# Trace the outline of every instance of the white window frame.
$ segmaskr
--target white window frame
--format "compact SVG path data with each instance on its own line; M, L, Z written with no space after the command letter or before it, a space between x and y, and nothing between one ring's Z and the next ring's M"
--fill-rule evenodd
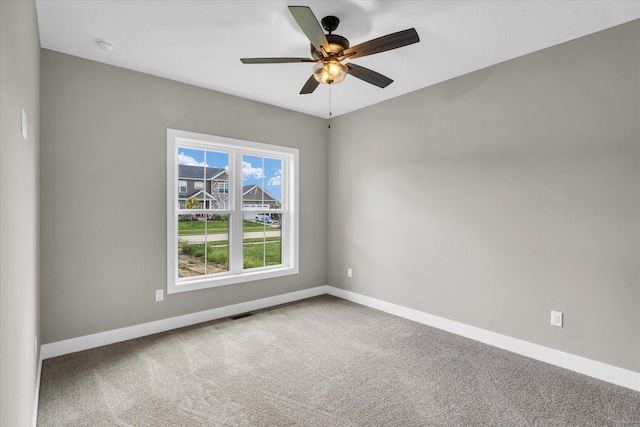
M219 181L218 184L218 193L221 194L228 194L229 192L229 182L227 181ZM224 186L226 187L224 189L227 191L221 191L221 186L225 185Z
M299 273L299 149L293 148L171 129L167 129L167 293L169 294L241 283L295 274ZM189 210L191 214L209 214L214 213L229 216L229 271L194 277L178 278L178 216L181 212L178 199L178 188L175 184L178 179L178 147L183 147L229 153L229 209ZM242 161L243 155L278 159L282 161L283 176L281 200L282 208L267 210L272 213L280 213L283 221L281 225L282 264L273 266L243 270L243 222L242 189Z
M224 201L226 202L218 202L218 206L223 205L223 207L219 207L219 209L228 209L228 202Z
M202 181L198 180L194 182L194 190L204 190L205 188L204 181ZM200 189L198 185L199 184L201 185Z
M179 193L183 194L188 192L188 181L184 180L178 180L178 189ZM180 191L180 188L181 190L183 182L184 184L184 191Z

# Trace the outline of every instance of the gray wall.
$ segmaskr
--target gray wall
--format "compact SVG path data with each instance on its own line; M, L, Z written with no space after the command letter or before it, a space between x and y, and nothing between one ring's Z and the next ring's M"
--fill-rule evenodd
M325 284L333 285L465 323L640 372L640 310L640 128L640 54L637 42L640 25L637 21L439 84L332 120L330 131L324 120L206 90L49 51L42 51L42 105L41 206L42 336L47 343ZM165 132L168 127L301 148L301 275L166 296L163 303L154 303L154 290L165 287ZM565 312L565 328L549 327L549 310ZM346 267L354 268L354 278L346 279Z
M39 92L40 48L35 5L34 1L0 1L0 426L31 426L33 416L38 355L34 353L34 337L39 340L38 223L38 165L40 97ZM21 134L21 106L26 109L28 120L28 139L24 140Z
M640 43L640 21L636 21L466 75L332 120L329 139L329 284L359 293L627 369L640 372ZM565 312L565 328L550 326L550 309ZM346 278L346 267L353 267L353 279Z
M42 150L41 154L42 340L47 343L326 284L327 223L326 210L327 125L325 120L187 85L50 51L42 50ZM300 148L300 275L170 295L163 302L155 303L153 290L166 288L166 128L178 129Z

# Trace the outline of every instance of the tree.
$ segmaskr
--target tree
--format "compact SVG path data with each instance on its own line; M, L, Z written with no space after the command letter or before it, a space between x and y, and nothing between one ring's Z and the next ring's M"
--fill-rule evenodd
M186 209L199 209L200 207L200 203L194 195L186 200L185 205Z
M195 196L192 196L185 201L185 205L186 209L199 209L200 207L200 203ZM191 223L192 224L194 215L190 215Z

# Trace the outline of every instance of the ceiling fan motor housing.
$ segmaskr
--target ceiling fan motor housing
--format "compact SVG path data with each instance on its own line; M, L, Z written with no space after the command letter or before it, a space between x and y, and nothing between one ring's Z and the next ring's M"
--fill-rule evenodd
M321 20L321 24L324 30L328 32L330 34L337 29L338 26L340 21L338 17L329 15L331 16L326 16Z
M329 54L332 56L339 56L340 53L350 47L350 42L344 37L339 35L331 34L327 34L326 38L328 42L330 50ZM311 54L314 59L319 60L323 58L322 53L316 50L313 45L310 45Z

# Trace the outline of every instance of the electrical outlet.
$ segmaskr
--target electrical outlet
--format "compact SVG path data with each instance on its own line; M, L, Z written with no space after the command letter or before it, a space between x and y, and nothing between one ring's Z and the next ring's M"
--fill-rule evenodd
M155 291L155 301L158 302L163 301L164 297L163 290L161 289Z
M563 312L551 311L551 325L554 326L563 327Z
M352 277L352 268L348 268L347 271L347 277L350 278Z

